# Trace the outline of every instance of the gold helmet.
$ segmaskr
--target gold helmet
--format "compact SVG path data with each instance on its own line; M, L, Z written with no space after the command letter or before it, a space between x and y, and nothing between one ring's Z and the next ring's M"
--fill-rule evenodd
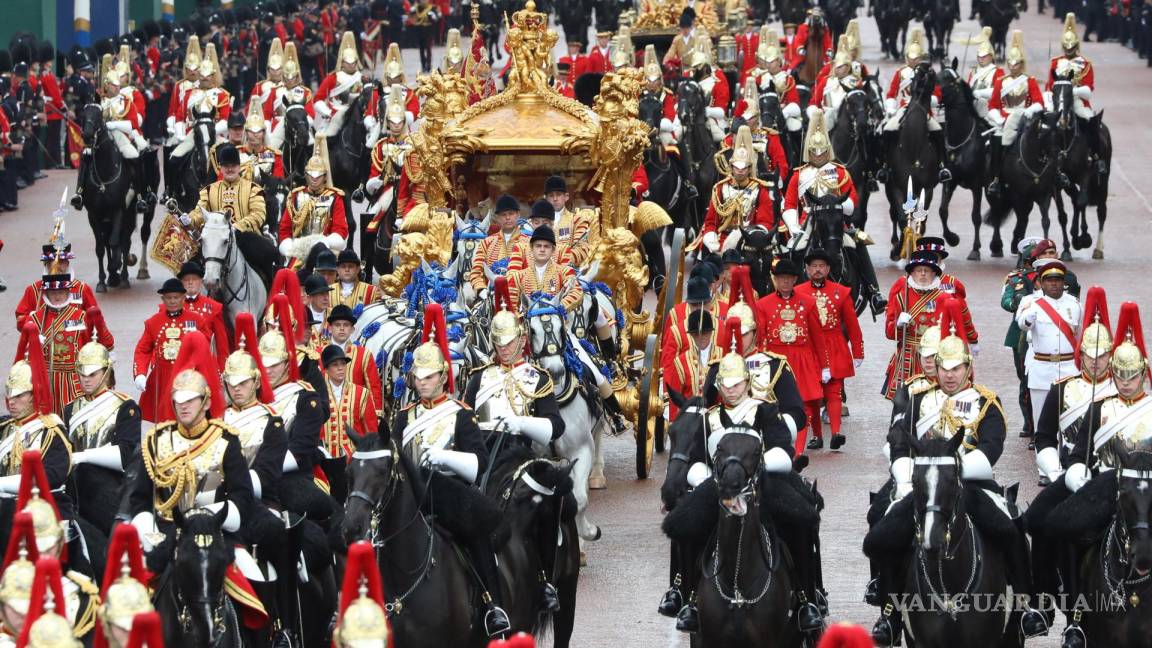
M1077 364L1082 356L1095 359L1110 353L1113 347L1113 339L1109 325L1105 290L1099 286L1093 286L1088 289L1082 305L1083 316L1081 327L1081 333L1078 345Z
M462 38L459 29L454 28L449 30L446 37L445 54L445 71L458 66L463 62L465 54L462 44Z
M32 368L27 361L22 360L13 364L6 380L6 394L7 398L12 398L28 392L32 392L34 388Z
M284 62L284 51L283 44L279 37L275 37L270 45L267 62L267 75L271 76L273 72L278 72L282 70Z
M751 307L746 303L742 301L731 306L726 313L729 320L733 318L737 319L740 324L740 332L742 335L750 332L756 330L756 322L754 313Z
M130 77L131 73L131 61L132 59L130 46L126 45L121 45L119 52L116 58L115 68L122 77L126 75Z
M115 61L111 54L104 54L101 59L100 74L100 78L104 84L110 84L114 85L118 88L122 87L123 83L121 74L116 70Z
M609 57L611 66L614 70L634 66L635 60L635 55L630 36L622 32L613 39Z
M261 356L270 367L280 363L288 361L289 357L289 346L284 336L279 329L270 329L261 336L259 341L258 348Z
M35 561L39 558L39 553L35 546L31 515L21 511L14 516L7 546L5 565L0 576L0 603L7 607L11 607L21 614L27 614L35 575Z
M757 154L753 146L753 142L751 130L747 125L741 125L733 141L733 150L730 165L735 169L739 169L750 168L752 177L756 175Z
M383 648L389 645L389 623L383 607L383 591L375 558L375 551L370 543L358 542L349 547L346 567L340 594L340 600L348 603L339 611L333 639L336 648Z
M1113 347L1113 340L1110 332L1105 324L1098 322L1093 322L1086 327L1081 335L1080 345L1079 346L1081 354L1094 359L1110 353Z
M139 581L129 576L125 566L125 574L111 584L103 594L101 605L97 611L102 622L107 626L113 626L130 632L134 618L138 614L150 612L154 610L148 588Z
M984 26L981 31L981 35L977 38L979 42L977 53L977 57L994 56L994 46L992 40L992 27Z
M972 359L964 320L962 316L961 303L957 300L949 300L945 305L940 318L939 326L942 338L939 343L936 356L937 368L947 370L952 369L962 364L971 365Z
M225 383L233 387L241 384L249 380L255 380L259 381L260 377L259 367L254 357L245 350L241 349L233 352L227 357L222 374Z
M312 178L317 178L324 177L326 186L331 187L331 176L329 169L326 139L324 135L317 135L315 139L314 155L307 162L305 166L305 171L306 175Z
M339 53L340 62L344 65L356 65L359 69L360 58L356 46L354 34L350 31L345 31L341 38Z
M860 54L859 49L861 45L859 24L858 19L854 18L848 22L845 33L848 38L848 48L849 52L854 59L858 58Z
M32 497L22 510L31 515L33 522L33 530L35 535L38 551L46 552L60 544L64 538L64 529L53 505L41 497L38 488L33 488Z
M750 376L745 359L741 354L733 351L723 356L719 364L716 381L718 386L726 387L730 388L749 380Z
M400 85L393 85L390 89L387 101L386 117L387 121L394 123L403 123L407 121L406 100L406 95L405 88Z
M301 71L295 43L291 41L285 44L284 49L283 80L286 86L291 81L299 82L301 79Z
M172 400L179 405L197 398L209 398L210 394L209 386L206 377L194 369L187 369L176 375L172 382Z
M185 78L187 79L192 75L196 73L202 58L201 50L199 42L199 38L196 34L189 37L187 46L185 51L184 68Z
M749 122L753 122L753 118L759 117L759 89L756 83L750 80L742 89L743 97L746 107L740 116Z
M107 369L112 366L110 351L97 341L91 341L81 347L76 357L75 366L76 372L80 375L85 376L89 376L102 369Z
M758 65L766 66L770 63L776 60L783 62L783 58L780 48L780 40L776 31L765 25L761 28L760 33L759 42L756 53Z
M939 326L931 326L925 330L920 339L919 344L919 352L921 357L932 357L937 355L938 350L941 339L941 331Z
M1076 21L1074 13L1068 12L1065 17L1063 32L1061 38L1061 46L1065 53L1069 55L1074 54L1078 51L1080 43L1076 30Z
M199 73L201 80L212 79L212 87L221 87L223 84L223 77L214 43L208 43L205 48L204 56L199 69ZM207 63L211 67L206 68Z
M411 371L415 378L422 379L438 373L444 373L448 392L454 392L454 385L452 376L445 315L442 306L434 302L426 306L423 323L422 343L414 350Z
M492 319L490 335L493 343L499 346L504 346L510 343L523 334L520 319L516 312L515 307L510 297L507 278L502 276L497 276L494 280L493 292L495 313Z
M912 61L918 61L924 58L926 51L923 31L919 28L915 28L910 35L909 39L905 52L906 59L909 65L912 65Z
M404 71L400 48L398 43L394 42L389 45L384 63L384 78L385 82L396 83L405 83Z
M662 80L663 76L663 71L661 67L653 44L649 44L645 46L644 59L644 76L646 80L651 81Z
M824 114L822 110L817 109L812 111L805 139L803 157L803 161L807 162L826 153L831 153L831 143L825 125Z
M695 69L707 65L712 66L714 61L712 46L712 42L707 32L702 32L696 37L692 47L692 53L688 56L689 69Z
M72 623L54 610L53 604L46 604L46 609L32 624L29 630L27 648L79 648L83 645L74 635Z
M833 69L842 65L850 65L854 60L851 52L850 42L847 34L842 34L839 38L835 55L833 61Z
M1010 67L1016 65L1020 65L1022 69L1026 66L1026 56L1023 39L1023 34L1022 30L1013 30L1010 43L1006 53L1005 60L1006 65Z
M1116 328L1115 339L1118 343L1113 349L1110 365L1113 376L1119 380L1129 380L1148 372L1148 362L1143 339L1142 327L1138 307L1134 302L1124 302L1121 307Z
M254 95L250 101L244 127L246 131L259 132L264 132L266 125L263 115L263 110L258 96Z

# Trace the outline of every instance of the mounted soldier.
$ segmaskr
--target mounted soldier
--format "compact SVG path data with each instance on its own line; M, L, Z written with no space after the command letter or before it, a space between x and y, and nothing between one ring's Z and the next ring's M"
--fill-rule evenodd
M266 76L255 85L249 94L252 100L257 101L261 109L273 95L278 87L282 87L283 81L284 51L282 42L279 37L274 37L268 49L266 68ZM252 110L250 108L248 117L251 117Z
M992 28L983 26L976 55L977 61L970 72L967 81L973 93L977 114L984 119L988 119L989 111L989 103L993 94L993 88L997 80L1003 76L1005 71L995 64L995 50L992 41Z
M338 69L325 77L317 89L312 101L314 112L318 119L317 132L332 132L329 126L339 115L343 115L362 90L364 81L360 66L360 59L356 46L354 35L350 32L344 32L340 44ZM365 120L365 129L371 131L374 124ZM365 142L365 146L370 146L372 142Z
M289 260L288 267L299 268L310 251L317 243L321 243L334 252L342 251L346 247L349 234L349 227L345 213L343 191L332 186L326 140L318 136L315 153L305 165L306 185L294 188L285 199L285 207L279 223L279 251Z
M994 533L988 529L1017 528L1017 521L994 479L993 467L1002 454L1005 435L1005 416L997 395L985 387L971 382L972 359L959 302L952 301L946 307L939 326L949 334L940 341L936 357L938 385L911 395L907 410L897 416L889 433L893 502L884 516L912 517L914 513L907 496L913 491L912 476L916 450L925 439L959 439L960 475L971 497L991 500L988 507L967 507L973 523L984 532L981 536L986 543L994 543L1015 560L1007 561L1009 582L1015 595L1032 595L1031 578L1024 564L1029 556L1022 530L1006 536L1004 532ZM874 526L865 542L871 558L878 559L877 551L887 552L881 565L877 600L884 602L882 614L872 629L873 641L879 646L893 646L904 626L891 598L905 590L900 574L913 540L909 537L880 537L885 533L892 533L890 525ZM1040 612L1029 606L1022 614L1021 630L1026 638L1047 633L1048 624ZM875 507L887 504L878 497ZM913 526L910 519L900 532ZM989 518L1007 516L1003 522Z
M823 10L818 6L808 10L806 20L796 28L795 34L791 41L791 49L789 58L793 72L800 69L805 65L808 53L806 49L810 31L818 28L823 32L822 47L824 53L823 60L830 60L833 55L833 42L831 30L828 26L824 16Z
M1090 103L1095 86L1093 64L1080 53L1080 39L1076 32L1075 13L1068 13L1065 17L1064 29L1061 38L1062 55L1051 58L1049 74L1045 87L1046 96L1045 105L1052 105L1051 95L1055 82L1061 79L1068 79L1073 83L1074 111L1080 123L1081 129L1087 134L1090 147L1096 162L1096 173L1104 176L1108 171L1107 162L1100 157L1101 147L1099 121L1093 119L1096 114Z
M18 360L12 365L5 383L6 406L9 417L0 422L0 484L0 492L12 496L20 491L23 458L30 456L29 451L38 451L48 480L48 488L63 497L63 488L71 467L70 450L63 421L52 412L49 380L44 361L35 344L37 334L34 328L25 327L18 348Z
M816 108L824 111L826 122L835 128L838 118L838 111L848 93L865 88L862 65L851 54L849 47L839 47L831 62L829 74L817 82L808 111L810 116ZM848 39L841 36L842 44Z
M695 37L693 48L687 60L686 75L695 80L700 86L707 101L707 107L705 108L706 122L715 142L722 141L727 130L730 90L727 78L716 65L712 47L712 41L705 31Z
M927 52L923 42L923 31L915 27L909 37L909 41L905 49L906 65L900 68L893 77L884 101L887 118L882 131L882 141L887 149L893 147L906 111L911 101L911 91L912 83L917 73L917 67L931 63L925 60ZM937 158L940 162L939 181L946 182L951 179L951 174L944 164L946 156L944 133L936 115L936 110L941 100L941 91L938 83L933 87L930 101L931 105L927 119L929 139L937 154ZM885 164L877 174L877 181L887 182L888 169ZM883 155L880 159L887 159L888 155Z
M768 191L769 183L759 178L757 172L758 154L754 147L751 129L742 125L733 142L731 158L728 162L730 169L730 174L714 186L701 233L700 243L710 252L715 253L736 247L742 236L743 229L758 226L771 231L775 229L775 211L772 198Z
M288 42L285 46L283 72L283 83L272 90L268 99L264 105L264 116L269 128L270 144L278 149L284 141L284 116L289 105L302 105L307 115L307 121L311 129L315 115L312 98L313 94L311 88L304 84L294 42Z
M1009 148L1014 142L1025 118L1030 118L1044 111L1044 101L1038 82L1025 72L1026 62L1022 31L1014 29L1006 57L1007 72L996 79L993 83L992 93L988 103L988 121L998 128L999 137L992 136L990 168L994 177L988 187L989 196L997 196L1001 190L999 176L1004 149Z
M204 57L198 68L199 85L185 94L184 101L179 107L175 117L176 139L180 142L172 152L170 160L186 157L195 147L196 142L192 132L198 119L197 112L210 113L215 117L214 134L217 139L223 137L227 130L227 122L232 110L232 96L222 87L223 77L215 48L210 42L205 49Z
M186 126L182 117L182 112L187 100L188 94L196 90L199 82L199 69L203 56L201 50L198 36L192 34L189 38L183 57L183 78L175 83L170 99L166 121L167 131L169 135L168 146L174 146L182 140L186 131Z
M786 152L782 143L780 133L767 124L772 117L766 114L762 115L759 104L759 91L753 83L744 87L743 95L735 108L733 126L743 120L751 131L753 148L761 164L757 165L757 177L768 183L773 201L773 213L777 211L789 172L789 165ZM728 169L737 132L726 135L716 156L716 163L719 170Z
M108 556L99 596L99 606L96 610L97 620L95 646L111 648L126 648L137 645L131 639L137 615L143 615L154 612L149 586L152 576L145 567L144 558L138 533L131 524L119 524L114 530L110 541Z
M241 177L267 189L271 183L284 183L286 175L281 152L267 144L267 125L262 112L262 103L257 103L259 98L253 95L244 123L244 142L237 147L241 161ZM265 201L269 202L266 194Z
M508 616L500 606L501 584L490 535L499 523L499 514L494 503L475 487L484 471L489 457L478 422L477 412L486 422L494 423L496 417L485 418L489 398L514 400L520 395L507 393L505 376L501 375L497 385L498 395L486 389L480 398L478 392L489 369L478 371L469 381L472 400L459 401L447 395L455 391L443 312L438 305L431 304L424 314L425 325L421 344L414 352L408 381L419 399L398 412L390 427L393 441L414 465L428 469L428 506L438 512L438 520L465 545L480 581L484 611L484 628L489 637L504 635L510 628ZM552 421L543 418L544 424L537 425L532 417L517 417L509 410L499 412L514 434L543 428L545 444L552 439ZM549 395L551 384L547 372L537 372L532 375L548 381ZM473 524L465 527L462 515L466 509ZM493 336L499 328L498 314L493 320ZM388 434L388 427L381 424L381 434ZM532 421L521 424L521 418ZM560 420L558 430L564 431Z
M411 148L410 129L414 116L406 109L405 98L406 88L398 84L391 86L385 111L385 132L375 139L372 149L369 177L364 186L367 195L372 201L369 211L372 216L365 226L369 235L380 236L381 226L387 232L393 230L393 224L384 222L390 212L394 214L399 181L406 157ZM375 102L371 102L369 106L375 106Z
M802 128L800 100L796 85L795 77L786 69L786 61L773 32L769 31L767 40L762 41L757 50L756 56L758 67L750 73L749 80L754 80L754 83L746 84L758 88L761 93L771 92L779 96L779 101L788 132L799 132ZM760 69L764 70L756 76L750 76Z

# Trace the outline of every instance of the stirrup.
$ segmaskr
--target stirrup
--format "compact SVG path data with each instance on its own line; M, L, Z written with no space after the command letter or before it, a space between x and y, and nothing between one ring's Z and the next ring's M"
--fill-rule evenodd
M867 583L864 598L864 602L873 606L879 606L880 599L878 579L873 578Z
M1048 635L1049 624L1047 619L1043 613L1033 608L1028 608L1022 615L1020 621L1020 628L1026 639L1029 638ZM1028 626L1032 626L1030 630Z
M942 166L939 171L938 178L940 182L946 182L951 181L953 176L950 171L946 166Z
M658 606L658 614L671 618L675 618L684 606L683 601L683 597L678 587L674 586L668 589L663 596Z
M823 618L817 605L811 602L806 602L801 604L797 612L797 619L799 628L802 633L809 633L818 632L823 629L824 625Z
M501 638L509 632L511 628L509 619L505 611L500 607L490 602L484 617L484 626L489 638Z
M699 616L698 611L694 602L690 602L683 607L677 615L676 628L679 631L689 633L695 633L699 631Z
M1087 645L1086 637L1083 631L1077 622L1073 621L1067 625L1063 633L1061 648L1085 648Z
M546 580L542 582L542 602L543 608L552 613L560 612L561 607L559 593L554 585Z

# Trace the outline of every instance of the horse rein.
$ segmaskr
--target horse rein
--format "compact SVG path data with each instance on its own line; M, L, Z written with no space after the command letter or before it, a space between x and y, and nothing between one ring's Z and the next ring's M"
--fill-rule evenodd
M241 273L243 277L241 286L233 291L222 279L230 267L236 250L235 229L227 225L228 232L227 251L224 258L209 256L204 257L205 262L216 262L220 264L222 269L221 280L221 295L226 297L223 303L228 303L240 301L247 301L250 290L249 275L247 271ZM199 238L203 239L203 229Z

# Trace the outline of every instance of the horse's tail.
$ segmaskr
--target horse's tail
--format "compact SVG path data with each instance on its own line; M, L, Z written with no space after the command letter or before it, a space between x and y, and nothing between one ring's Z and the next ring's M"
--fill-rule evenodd
M993 203L985 216L984 220L985 224L989 225L995 228L1001 227L1006 221L1008 217L1012 212L1011 206L1006 202L999 204Z

